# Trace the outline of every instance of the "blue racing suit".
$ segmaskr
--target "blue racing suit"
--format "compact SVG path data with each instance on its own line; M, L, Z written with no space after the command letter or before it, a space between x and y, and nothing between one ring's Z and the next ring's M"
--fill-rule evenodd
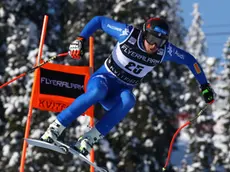
M164 47L158 49L154 55L151 55L146 52L143 45L142 31L130 25L118 22L106 17L96 16L85 26L80 35L86 39L88 39L96 30L100 29L102 30L117 40L117 43L112 52L111 56L106 59L104 64L92 75L87 85L87 89L85 93L75 99L75 101L67 108L60 113L57 117L60 123L66 127L70 125L73 120L74 120L88 109L92 104L100 103L104 108L107 111L100 121L95 126L102 135L106 135L113 127L121 121L135 104L135 97L132 92L133 88L140 83L144 76L159 64L165 61L170 61L187 65L197 80L201 84L206 84L207 80L201 67L195 58L190 54L168 42Z

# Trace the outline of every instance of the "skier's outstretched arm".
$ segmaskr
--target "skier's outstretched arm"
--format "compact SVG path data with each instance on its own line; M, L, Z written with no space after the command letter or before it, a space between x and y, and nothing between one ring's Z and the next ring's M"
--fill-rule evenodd
M177 63L178 64L183 64L187 66L193 74L198 82L199 82L202 93L203 96L206 103L213 103L214 101L214 96L215 94L213 90L208 82L204 72L201 66L194 56L193 56L189 53L177 47L170 43L168 43L166 48L166 53L164 58L163 61L172 61Z
M121 42L121 41L125 40L128 35L128 34L132 29L133 27L126 24L115 21L107 17L101 16L95 16L87 23L83 29L80 34L76 39L76 40L71 43L69 47L69 54L72 58L76 59L80 59L81 55L82 57L84 53L84 48L83 43L84 45L84 40L88 39L94 32L98 30L102 30L114 38Z
M125 35L124 31L129 31L126 29L129 29L129 26L126 24L118 22L110 18L103 16L95 16L87 23L81 32L79 36L83 37L86 39L88 39L94 32L98 30L102 30L114 38L120 41L121 38L122 40L122 35Z

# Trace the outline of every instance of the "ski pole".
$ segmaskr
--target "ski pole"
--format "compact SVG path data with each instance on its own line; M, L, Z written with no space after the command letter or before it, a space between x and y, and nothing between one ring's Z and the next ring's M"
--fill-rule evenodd
M209 104L207 104L202 108L204 109L201 109L197 115L189 121L188 121L183 125L179 128L177 130L173 136L172 140L171 140L169 149L168 154L165 165L162 169L162 171L165 171L168 165L170 158L171 154L174 141L179 132L185 127L191 124L192 123L205 111Z
M16 80L17 80L22 77L29 73L35 72L34 71L38 68L39 68L49 62L58 57L67 56L68 54L68 52L64 53L62 53L51 57L47 60L40 64L28 70L28 71L21 74L9 81L5 83L0 86L0 89L8 85Z

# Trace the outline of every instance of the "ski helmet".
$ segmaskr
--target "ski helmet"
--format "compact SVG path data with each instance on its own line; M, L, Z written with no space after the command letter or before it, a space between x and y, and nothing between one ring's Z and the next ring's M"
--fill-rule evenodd
M170 31L169 27L166 21L160 18L151 18L144 23L143 28L143 35L145 40L150 44L157 44L158 47L162 47L167 43Z

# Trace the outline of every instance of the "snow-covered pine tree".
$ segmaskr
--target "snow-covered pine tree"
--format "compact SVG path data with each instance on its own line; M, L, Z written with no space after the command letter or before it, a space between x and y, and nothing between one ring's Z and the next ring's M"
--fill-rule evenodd
M192 23L188 31L185 42L186 50L196 58L201 65L204 70L205 70L206 65L205 64L207 58L206 53L207 46L206 45L206 40L205 35L202 29L202 25L203 21L201 15L199 11L199 6L196 2L194 5L194 9L192 13L193 18ZM188 79L182 78L180 79L185 81L185 92L184 96L181 96L182 100L183 98L185 102L185 106L180 109L180 111L185 111L188 113L195 113L199 111L197 107L198 104L203 101L200 95L199 89L199 85L198 84L194 78L193 74L190 72L186 72L186 78Z
M228 153L230 149L229 145L230 137L229 139L230 111L230 37L229 37L224 46L223 51L223 62L222 60L221 65L222 71L221 69L219 77L215 84L215 90L217 94L217 100L213 107L213 113L214 119L216 123L213 129L214 129L214 135L212 139L214 143L215 151L215 155L212 164L212 171L229 171L230 169L229 162L230 164L230 158L229 153Z
M7 58L6 60L6 55L5 55L7 50L6 47L6 35L8 27L7 26L6 21L5 23L6 17L6 12L2 3L0 3L0 36L1 34L0 41L0 81L1 85L3 83L3 79L2 75L4 74L5 66L6 68L6 64ZM1 130L0 134L3 133L4 128L4 124L6 121L4 113L4 110L3 105L1 99L0 101L0 132Z
M23 133L26 120L27 109L29 100L29 93L25 89L30 87L32 82L30 76L28 76L15 82L1 90L1 100L3 103L5 111L4 113L6 121L1 139L2 148L0 165L4 171L18 171L19 162L20 158L20 154L22 143ZM18 14L18 8L19 3L15 1L10 2L4 1L3 4L5 12L5 26L7 27L7 31L5 34L6 38L5 43L7 50L5 56L7 60L7 66L2 76L3 77L2 82L3 83L7 81L21 73L25 72L32 65L30 59L27 59L28 55L28 50L32 48L37 44L37 39L33 36L37 33L37 29L33 22L29 21L28 18L21 18ZM16 8L17 10L12 10Z
M49 50L49 44L51 50L58 52L62 48L57 44L61 42L60 38L60 25L59 21L55 20L59 13L55 13L55 10L59 12L62 10L56 8L52 2L43 1L35 2L36 1L25 2L14 0L16 1L5 1L1 2L2 7L1 10L2 15L4 11L4 20L1 20L6 29L3 35L4 35L3 44L7 48L3 58L5 58L7 63L5 69L1 74L1 83L8 81L15 77L19 74L25 72L35 64L35 59L37 54L43 18L45 14L49 15L51 22L49 22L47 35L51 35L46 40L47 45L44 48L43 56L49 56L52 54ZM3 171L18 171L20 162L23 139L26 120L27 119L28 107L33 80L33 74L30 74L14 82L1 90L1 100L3 103L5 112L1 113L5 115L5 122L1 133L3 133L0 137L2 150L0 154L1 154L0 166ZM39 135L44 129L44 124L50 116L48 112L35 112L33 114L34 118L32 123L32 127L31 133ZM42 166L31 163L32 161L30 155L34 158L33 153L41 155L40 151L32 151L30 148L28 155L27 163L26 165L27 171L44 171ZM43 157L44 163L47 159ZM55 41L57 45L53 45Z
M212 128L214 124L214 122L211 115L212 115L211 108L208 108L197 120L196 124L189 127L188 130L190 140L188 142L189 146L188 150L188 157L186 156L184 162L192 160L192 163L188 165L184 165L182 170L187 171L203 171L211 169L210 162L213 157L213 144L211 141L213 134ZM205 35L202 29L202 25L203 21L201 15L199 11L199 3L194 3L194 9L192 13L193 17L192 24L188 32L186 44L187 50L189 52L196 58L201 65L205 73L209 73L206 71L211 71L214 69L213 66L215 63L215 59L207 57L206 52L207 47L206 44ZM185 90L186 90L185 96L180 96L187 104L180 109L181 112L188 112L192 116L197 114L205 104L202 98L200 93L199 86L193 78L191 71L187 77ZM212 75L206 75L208 80L212 80Z
M18 74L13 71L26 65L25 69L33 66L37 50L39 37L42 24L43 16L48 13L49 19L49 23L44 56L50 56L50 51L54 51L58 53L67 51L69 43L73 41L87 22L93 17L97 15L106 15L123 22L136 25L140 25L149 17L157 16L165 17L169 22L172 28L172 41L177 45L181 45L183 34L183 28L177 27L181 25L181 20L177 15L178 1L129 1L119 1L111 0L106 2L97 0L95 1L66 1L62 0L58 1L27 1L23 2L15 0L13 1L4 1L4 9L6 9L5 23L9 27L5 43L8 47L8 51L6 56L8 59L7 69L4 74L5 81ZM159 67L156 72L152 72L144 83L135 91L138 98L137 106L122 123L117 126L115 130L103 140L100 147L96 147L96 161L101 165L106 165L112 171L156 171L164 165L166 154L170 140L175 129L171 123L179 104L177 100L181 86L178 79L182 72L181 68L172 64L166 64ZM0 168L10 172L18 171L20 160L20 155L24 130L33 75L28 76L4 89L1 99L5 103L5 108L10 115L5 115L8 121L4 127L4 135L0 137L4 146L1 156ZM29 148L27 154L26 171L88 171L90 167L69 156L64 156L51 152L37 148ZM96 67L100 66L103 62L97 59L104 60L109 54L114 45L115 41L108 35L99 31L94 34L96 40L95 51ZM38 138L55 116L53 113L35 111L33 115L33 120L31 128L31 137ZM74 141L85 129L80 128L79 124L86 128L86 122L85 118L77 121L67 130L65 140L70 141ZM64 62L57 60L56 62L67 64L86 64L88 55L87 52L81 62L77 62L69 58L64 59ZM21 104L16 106L13 101L19 100ZM6 23L13 20L12 25ZM97 110L96 115L102 112ZM13 73L9 76L8 72Z

